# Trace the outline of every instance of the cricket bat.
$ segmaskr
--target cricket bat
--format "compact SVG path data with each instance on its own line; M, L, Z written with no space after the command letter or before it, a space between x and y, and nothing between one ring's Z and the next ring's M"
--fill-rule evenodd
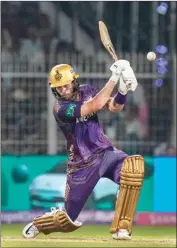
M103 23L105 22L99 21L99 31L101 40L104 46L109 53L115 62L116 61L118 60L118 56L116 54L113 44L112 44L108 30L105 24Z

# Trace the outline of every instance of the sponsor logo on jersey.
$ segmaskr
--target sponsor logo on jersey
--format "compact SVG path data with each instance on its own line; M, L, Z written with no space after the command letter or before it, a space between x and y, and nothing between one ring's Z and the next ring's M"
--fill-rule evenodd
M82 117L76 118L76 123L83 122L85 122L89 120L89 118L90 118L96 114L94 111L93 113L91 113L88 115Z

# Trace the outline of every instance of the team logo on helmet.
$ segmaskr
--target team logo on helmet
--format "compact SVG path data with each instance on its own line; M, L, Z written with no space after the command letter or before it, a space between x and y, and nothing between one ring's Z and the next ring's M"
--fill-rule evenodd
M60 74L58 70L54 71L56 72L54 76L57 81L60 81L63 76L61 73Z

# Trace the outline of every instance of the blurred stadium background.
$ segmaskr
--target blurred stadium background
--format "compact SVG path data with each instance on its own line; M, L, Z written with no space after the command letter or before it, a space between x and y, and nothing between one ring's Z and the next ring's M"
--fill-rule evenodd
M65 169L67 158L65 151L65 142L62 134L57 132L55 121L52 114L53 97L48 86L48 75L50 70L55 64L64 63L71 64L80 75L80 82L93 84L101 89L110 75L109 68L112 61L100 42L98 30L98 20L102 20L107 24L114 45L120 57L129 60L136 73L139 83L137 90L133 93L128 93L128 104L120 114L116 115L103 111L99 113L101 123L103 123L106 133L115 145L129 154L141 153L145 157L146 171L145 182L141 193L135 221L137 224L156 225L176 225L176 77L176 2L78 2L33 2L3 1L1 5L1 148L2 156L1 177L1 187L2 199L1 203L2 215L2 222L9 223L30 221L37 211L43 211L54 205L63 203L65 180ZM103 179L96 187L86 205L81 219L89 223L110 223L114 207L117 186ZM147 61L146 56L148 51L156 51L158 60L152 62ZM102 211L110 211L106 216Z

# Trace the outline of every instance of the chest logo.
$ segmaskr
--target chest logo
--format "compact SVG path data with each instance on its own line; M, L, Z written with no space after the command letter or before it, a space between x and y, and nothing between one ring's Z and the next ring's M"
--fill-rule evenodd
M66 112L66 116L70 117L74 116L74 109L76 106L76 104L70 104L67 109Z

